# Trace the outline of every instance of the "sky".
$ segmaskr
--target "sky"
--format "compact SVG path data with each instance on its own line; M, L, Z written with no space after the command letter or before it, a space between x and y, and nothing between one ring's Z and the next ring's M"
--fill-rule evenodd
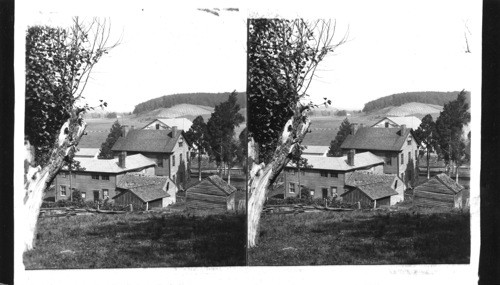
M441 2L391 3L384 5L372 1L334 6L330 10L321 8L302 10L291 5L287 8L243 9L238 12L224 12L218 17L195 9L163 10L135 7L122 13L115 11L108 14L112 24L112 35L121 39L120 45L114 49L97 64L85 93L91 105L96 104L100 98L106 100L110 111L132 111L136 104L154 98L175 93L244 91L246 87L246 17L282 17L331 18L337 21L337 40L348 32L348 41L339 47L319 65L315 80L308 91L313 101L320 102L324 96L331 100L333 108L361 110L368 101L396 93L416 91L455 91L473 89L475 66L478 57L480 34L476 30L480 19L474 17L471 1ZM66 25L74 14L67 12L34 10L28 24ZM464 33L468 36L471 53L465 53L466 47Z

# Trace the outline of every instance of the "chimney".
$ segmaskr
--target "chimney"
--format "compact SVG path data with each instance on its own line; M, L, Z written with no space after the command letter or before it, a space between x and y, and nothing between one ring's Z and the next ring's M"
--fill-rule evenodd
M358 124L356 123L352 123L351 126L351 135L355 135L358 129Z
M128 133L129 129L128 125L123 125L122 128L122 137L126 137Z
M178 131L177 126L172 126L172 137L175 137L176 136Z
M123 151L119 153L118 158L119 158L118 163L119 167L124 168L126 168L126 159L127 153L124 151Z
M402 124L400 127L401 131L401 136L403 136L406 130L406 124Z
M355 150L354 149L350 149L347 155L347 164L351 166L355 166L354 165Z

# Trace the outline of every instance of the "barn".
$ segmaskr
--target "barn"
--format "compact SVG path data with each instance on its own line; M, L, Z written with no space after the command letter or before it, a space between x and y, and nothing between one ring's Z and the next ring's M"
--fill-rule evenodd
M118 193L113 199L116 205L124 206L132 204L134 208L138 209L142 208L147 210L155 208L162 208L167 206L176 202L175 196L176 198L177 187L170 178L163 176L153 176L134 174L127 174L122 177L118 183L117 188Z
M460 208L462 204L462 193L464 188L444 173L441 173L431 178L422 184L414 188L413 199L414 205L419 206L450 208Z
M190 210L207 210L217 212L222 212L235 210L238 205L235 205L236 188L230 185L217 175L212 175L193 185L186 190L186 208Z
M356 171L346 175L345 187L347 191L341 195L343 201L350 203L373 204L374 208L382 206L390 206L404 200L404 193L405 187L403 181L394 174L375 174L363 171Z

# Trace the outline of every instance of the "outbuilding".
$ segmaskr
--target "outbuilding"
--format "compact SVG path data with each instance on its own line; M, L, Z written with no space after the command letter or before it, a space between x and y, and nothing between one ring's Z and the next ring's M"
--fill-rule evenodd
M414 205L419 206L435 207L454 208L461 208L463 191L464 187L460 185L444 173L441 173L431 178L422 184L414 188L413 199Z
M204 179L190 187L186 191L186 208L192 210L207 210L217 212L222 212L235 210L235 200L236 188L230 185L217 175L213 175Z

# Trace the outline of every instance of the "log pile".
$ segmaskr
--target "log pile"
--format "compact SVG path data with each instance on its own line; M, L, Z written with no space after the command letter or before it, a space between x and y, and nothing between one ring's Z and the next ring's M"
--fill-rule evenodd
M295 204L293 205L274 205L266 206L262 209L264 214L296 214L310 212L336 211L353 211L353 209L345 208L337 208L321 206L313 205L309 205Z

